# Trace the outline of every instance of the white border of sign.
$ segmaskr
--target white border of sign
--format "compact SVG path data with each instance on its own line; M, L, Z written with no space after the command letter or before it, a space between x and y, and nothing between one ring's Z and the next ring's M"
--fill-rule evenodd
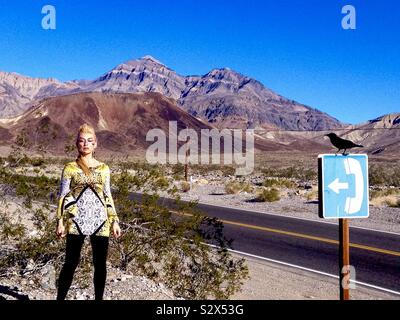
M369 174L368 155L366 154L348 154L345 156L361 156L365 157L366 161L366 165L367 187L367 199L368 203L367 208L367 216L357 216L351 217L353 216L349 215L345 217L331 217L333 216L327 217L325 215L325 213L322 199L317 199L320 201L322 200L322 204L318 204L322 206L322 214L324 219L363 219L368 218L370 213L369 210ZM321 194L320 192L318 193L322 195L323 198L324 182L324 172L323 168L324 164L324 156L332 156L336 154L320 154L317 159L321 158L321 186L322 190Z

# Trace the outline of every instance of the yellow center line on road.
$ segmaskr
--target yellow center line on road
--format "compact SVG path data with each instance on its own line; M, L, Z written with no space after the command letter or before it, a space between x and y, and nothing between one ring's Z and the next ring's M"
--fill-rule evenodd
M253 225L237 222L227 220L217 219L226 224L234 225L252 229L281 234L286 235L322 242L339 245L339 241L321 237L313 236L305 234L277 229ZM350 243L350 247L381 253L400 257L400 252L389 250L378 248L368 246L359 244ZM191 214L172 211L173 212L181 215L190 216L194 216Z

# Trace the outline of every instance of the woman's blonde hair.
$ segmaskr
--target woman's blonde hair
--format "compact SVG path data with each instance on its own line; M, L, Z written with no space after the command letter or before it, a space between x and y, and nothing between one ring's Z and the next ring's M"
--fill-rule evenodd
M85 123L79 127L76 141L76 145L78 145L79 137L81 133L88 133L93 134L93 135L96 141L96 136L94 128L90 125L86 123ZM86 175L90 176L91 174L90 170L86 163L83 160L80 154L79 154L76 160L76 162L84 172Z

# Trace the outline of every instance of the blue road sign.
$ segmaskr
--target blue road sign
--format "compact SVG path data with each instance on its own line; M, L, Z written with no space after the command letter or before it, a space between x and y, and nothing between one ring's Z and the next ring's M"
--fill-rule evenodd
M326 154L318 156L319 170L319 216L326 219L349 218L367 218L369 214L368 157L364 154L356 154L342 155Z

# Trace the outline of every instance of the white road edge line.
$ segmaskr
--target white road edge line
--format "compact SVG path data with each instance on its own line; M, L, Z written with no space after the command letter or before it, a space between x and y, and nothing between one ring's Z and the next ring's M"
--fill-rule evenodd
M284 262L255 255L235 250L229 249L227 249L228 251L236 253L241 255L248 256L275 263L307 271L327 276L333 278L339 279L339 276L312 269L307 268L300 266ZM394 294L399 295L400 295L400 292L388 289L373 285L363 282L351 280L349 281L353 282L359 285L375 289ZM219 248L220 247L214 245L203 243L204 244L208 245L215 248Z

